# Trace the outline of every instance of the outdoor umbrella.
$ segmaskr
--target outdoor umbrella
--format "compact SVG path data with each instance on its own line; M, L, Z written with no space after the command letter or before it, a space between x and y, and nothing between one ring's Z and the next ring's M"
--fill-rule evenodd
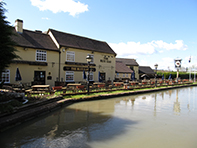
M83 70L83 79L84 79L88 78L86 76L85 70Z
M21 81L22 80L18 67L16 70L15 81Z
M133 73L131 75L131 80L134 81L135 79L135 72L133 70Z
M102 82L102 78L99 70L98 75L98 81L101 82Z
M164 73L162 76L162 80L164 80Z
M171 73L169 76L169 81L171 78Z

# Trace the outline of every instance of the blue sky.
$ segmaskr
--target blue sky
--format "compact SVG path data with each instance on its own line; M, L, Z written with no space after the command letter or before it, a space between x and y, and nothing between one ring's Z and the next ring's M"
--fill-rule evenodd
M107 42L116 53L118 58L134 58L142 66L150 66L154 68L155 63L159 64L158 69L166 69L174 70L174 61L177 57L182 59L182 68L191 67L197 67L197 16L197 0L78 0L8 0L3 1L7 3L5 7L7 10L6 14L7 19L13 27L16 19L21 19L24 23L24 28L30 30L37 30L46 31L50 28L69 33ZM190 55L191 57L191 63L188 62Z

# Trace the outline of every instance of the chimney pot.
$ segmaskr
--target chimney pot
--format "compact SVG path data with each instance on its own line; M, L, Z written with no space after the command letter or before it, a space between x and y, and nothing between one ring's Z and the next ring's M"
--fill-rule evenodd
M16 32L21 33L23 33L23 20L17 19L15 22L15 28Z

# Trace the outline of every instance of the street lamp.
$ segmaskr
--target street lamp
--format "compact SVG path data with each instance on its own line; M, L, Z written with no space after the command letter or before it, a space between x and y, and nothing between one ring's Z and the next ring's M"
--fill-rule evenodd
M153 65L155 66L155 72L156 70L155 77L155 87L157 87L157 70L158 64Z
M87 87L88 90L88 96L89 94L89 82L90 68L90 63L92 60L91 54L90 56L89 54L86 58L86 59L88 63L88 84L87 82L88 86L87 84L88 88Z

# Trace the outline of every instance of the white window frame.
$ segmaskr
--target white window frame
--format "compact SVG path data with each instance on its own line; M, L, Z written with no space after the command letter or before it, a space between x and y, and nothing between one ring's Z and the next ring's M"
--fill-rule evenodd
M74 71L66 71L65 74L65 81L68 82L73 82L74 80L74 75ZM73 79L69 80L67 80L67 75L71 75L73 78Z
M47 62L47 51L41 50L36 50L36 61L45 62Z
M93 58L92 59L90 63L94 63L94 55L93 54L88 54L89 57L89 55Z
M1 77L1 81L5 80L4 84L5 83L10 83L10 71L11 70L7 69L3 71ZM8 76L5 76L6 75ZM4 76L4 77L3 78L3 76Z
M71 51L67 51L66 54L66 61L71 62L75 62L75 52ZM73 56L73 60L67 58L70 58L67 56Z

